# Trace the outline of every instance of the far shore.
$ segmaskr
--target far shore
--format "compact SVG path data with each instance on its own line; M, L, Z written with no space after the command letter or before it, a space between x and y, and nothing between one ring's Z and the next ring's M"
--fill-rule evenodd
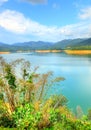
M47 53L51 52L55 53L58 52L62 52L62 50L35 50L35 52L43 53Z
M91 50L64 50L65 53L71 55L91 55Z
M16 53L30 53L30 52L37 52L37 53L58 53L59 52L60 53L60 52L65 52L66 54L68 54L68 55L91 55L91 50L30 50L30 51L17 51ZM0 52L0 54L9 54L14 52ZM14 53L15 53L15 52Z
M32 52L45 53L51 53L52 52L53 53L62 52L62 50L36 50L24 51L19 50L19 51L16 52L17 53L28 53ZM8 54L13 53L13 52L0 52L0 54ZM14 52L14 53L15 53L15 52Z
M10 52L0 52L0 54L10 54Z

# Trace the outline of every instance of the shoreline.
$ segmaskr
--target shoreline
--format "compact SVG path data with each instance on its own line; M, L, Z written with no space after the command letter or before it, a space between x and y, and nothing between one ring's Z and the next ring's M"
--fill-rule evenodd
M0 52L0 54L10 54L12 52Z
M4 54L17 53L29 53L33 52L42 53L59 53L63 52L69 55L91 55L91 50L32 50L30 51L24 51L10 52L3 52L5 51L0 52L0 54Z
M71 55L91 55L91 50L64 50L65 53Z
M31 50L29 51L22 51L10 52L0 52L0 54L4 54L17 53L29 53L33 52L42 53L51 53L52 52L53 53L62 52L62 50Z
M54 53L58 52L62 52L62 50L35 50L35 52L42 53L50 53L50 52Z

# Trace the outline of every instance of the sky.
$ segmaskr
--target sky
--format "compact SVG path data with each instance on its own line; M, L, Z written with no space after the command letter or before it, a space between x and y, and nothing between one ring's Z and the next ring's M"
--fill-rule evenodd
M91 0L0 0L0 42L2 42L10 44L18 42L35 41L40 41L55 42L60 41L66 39L83 38L87 38L91 37Z

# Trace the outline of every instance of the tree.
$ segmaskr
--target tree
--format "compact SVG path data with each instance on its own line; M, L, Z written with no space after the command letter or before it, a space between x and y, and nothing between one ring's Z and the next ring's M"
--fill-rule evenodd
M64 80L64 78L60 77L53 78L53 73L51 72L49 72L45 74L40 74L36 73L38 67L33 68L29 62L24 60L25 59L20 59L10 62L6 62L1 56L0 58L0 93L2 96L3 100L7 107L9 112L12 113L18 105L22 105L27 102L28 103L33 103L37 101L41 101L42 103L43 98L46 96L47 92L51 86L55 83L57 83Z

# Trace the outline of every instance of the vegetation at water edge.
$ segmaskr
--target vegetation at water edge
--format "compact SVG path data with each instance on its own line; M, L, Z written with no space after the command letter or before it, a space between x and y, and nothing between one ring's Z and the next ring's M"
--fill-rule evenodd
M9 63L5 61L1 56L0 58L0 129L3 130L10 130L8 129L17 130L91 130L91 110L89 110L87 115L83 115L83 113L80 107L78 105L77 110L77 114L72 113L67 106L68 99L60 92L60 94L58 95L47 95L50 90L53 84L57 84L60 85L60 81L66 80L62 77L58 77L54 78L52 72L44 73L46 74L41 74L37 73L37 71L38 67L32 67L31 64L23 59L16 60Z

